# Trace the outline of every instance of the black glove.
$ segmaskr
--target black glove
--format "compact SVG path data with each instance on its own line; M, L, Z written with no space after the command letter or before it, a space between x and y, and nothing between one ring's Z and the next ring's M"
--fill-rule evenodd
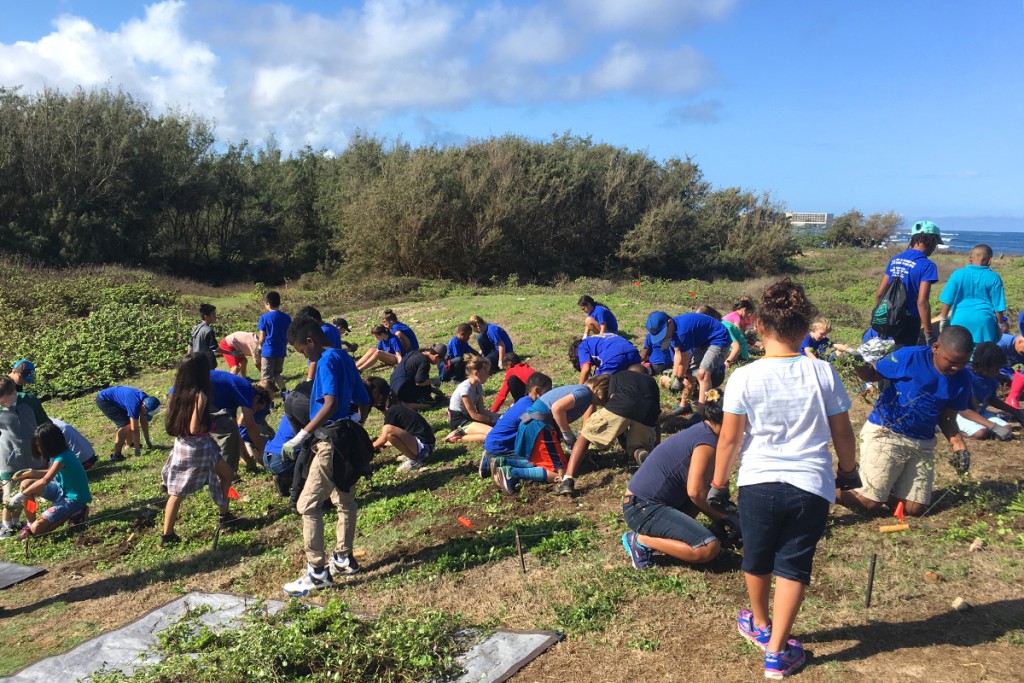
M707 495L706 500L709 506L714 510L727 514L734 514L737 510L736 506L730 499L728 486L720 488L712 485Z
M969 471L970 465L970 452L965 449L955 451L949 459L949 463L954 467L958 475L963 476Z
M1020 409L1009 411L1009 415L1019 423L1021 427L1024 427L1024 410Z
M1012 432L1009 426L996 424L988 430L1001 441L1010 441L1013 437Z
M930 346L937 342L939 334L934 328L932 331L925 333L926 344Z
M855 467L851 472L845 472L838 468L835 480L836 489L846 491L862 487L862 481L859 472L859 467Z

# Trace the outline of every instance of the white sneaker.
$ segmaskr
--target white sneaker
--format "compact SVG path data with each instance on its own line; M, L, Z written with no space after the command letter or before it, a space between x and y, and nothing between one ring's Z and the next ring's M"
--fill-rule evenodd
M20 510L24 504L26 498L25 494L20 491L12 495L7 504L9 509L13 510L17 509Z
M283 588L284 592L292 597L304 597L314 592L323 588L330 588L333 584L331 573L326 569L318 572L311 566L307 564L307 572L296 581L286 584Z
M350 556L342 558L336 553L332 553L331 570L335 575L353 575L359 572L361 568L353 557Z
M397 468L397 472L403 472L407 471L416 470L423 466L423 461L416 459L410 459L406 458Z

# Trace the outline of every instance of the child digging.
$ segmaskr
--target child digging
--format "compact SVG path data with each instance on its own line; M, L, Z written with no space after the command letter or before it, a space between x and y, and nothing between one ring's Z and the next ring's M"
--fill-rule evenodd
M708 392L704 419L699 423L665 440L653 450L630 480L623 503L623 516L630 530L623 534L622 543L636 570L653 567L652 550L692 564L708 563L719 555L722 545L714 533L695 519L700 512L720 524L727 524L738 532L737 518L711 508L706 501L715 467L718 436L721 430L722 412L720 397L716 389Z
M179 542L180 538L174 531L180 505L183 498L208 486L213 500L220 510L219 520L221 524L235 521L235 517L229 512L227 494L233 478L233 471L222 456L219 448L210 433L213 423L210 408L210 398L212 391L209 361L204 353L192 353L185 356L179 363L165 421L165 429L175 440L169 456L162 470L162 479L169 495L165 508L160 547Z
M43 514L21 530L18 540L24 540L27 536L44 534L68 520L74 522L86 519L88 512L88 505L92 499L85 470L78 458L70 449L60 428L50 422L36 427L32 442L33 454L47 464L47 469L19 473L22 481L18 503L40 496L50 501L51 505Z
M422 415L394 397L386 380L380 377L375 376L363 380L374 406L384 414L384 423L380 436L372 443L376 452L387 445L399 449L403 462L398 466L397 471L407 471L418 469L423 466L428 455L433 451L436 444L436 437L430 425Z
M810 580L814 551L827 523L830 504L834 501L836 488L849 489L861 485L855 460L855 441L849 417L850 400L835 370L829 364L800 354L800 346L815 312L801 285L785 280L768 287L763 294L757 328L764 341L766 357L734 371L725 393L723 418L713 479L706 501L712 509L729 514L733 509L728 490L729 473L737 455L741 458L738 480L740 521L744 538L743 568L752 609L740 611L737 621L739 633L763 651L765 678L780 679L798 670L806 662L803 646L789 636ZM839 476L833 476L829 440L833 443L839 460ZM774 611L769 619L769 599L773 574L775 578Z

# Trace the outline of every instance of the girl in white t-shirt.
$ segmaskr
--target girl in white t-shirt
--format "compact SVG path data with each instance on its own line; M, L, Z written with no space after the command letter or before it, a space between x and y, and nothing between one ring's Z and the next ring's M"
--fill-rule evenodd
M491 365L489 360L480 356L474 356L467 354L464 358L467 378L457 386L451 397L448 411L449 423L454 430L447 435L445 440L450 443L461 442L483 442L497 420L498 414L485 408L483 398L483 384L488 379Z
M734 372L725 390L724 414L713 481L707 503L722 512L733 508L728 491L729 474L738 454L741 459L737 483L740 521L744 542L743 563L751 609L738 613L738 632L764 651L765 678L780 679L799 669L805 662L803 646L789 636L810 579L814 551L826 525L830 504L835 500L835 488L854 488L860 485L855 458L855 440L848 413L851 402L837 374L828 363L802 355L799 349L815 313L802 286L787 279L768 287L763 294L757 328L764 341L765 357ZM834 477L828 441L832 440L839 460L839 475ZM774 609L769 620L769 596L773 574L776 580Z

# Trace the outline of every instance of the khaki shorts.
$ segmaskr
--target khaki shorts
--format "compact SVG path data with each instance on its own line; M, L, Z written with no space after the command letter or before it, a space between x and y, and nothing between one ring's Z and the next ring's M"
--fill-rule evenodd
M282 375L284 364L284 357L279 358L261 357L261 379L273 382L276 376Z
M631 455L638 449L652 450L656 444L657 438L656 429L631 419L614 414L603 408L587 419L580 436L585 438L599 450L605 450L612 446L620 435L625 434L625 447L627 454Z
M242 445L237 423L233 415L219 415L215 417L210 434L219 447L222 456L235 473L237 472L241 454L240 449Z
M861 431L860 473L863 485L857 492L869 499L883 503L891 496L908 501L926 505L930 503L934 477L934 451L936 439L921 440L896 434L890 430L867 421Z

